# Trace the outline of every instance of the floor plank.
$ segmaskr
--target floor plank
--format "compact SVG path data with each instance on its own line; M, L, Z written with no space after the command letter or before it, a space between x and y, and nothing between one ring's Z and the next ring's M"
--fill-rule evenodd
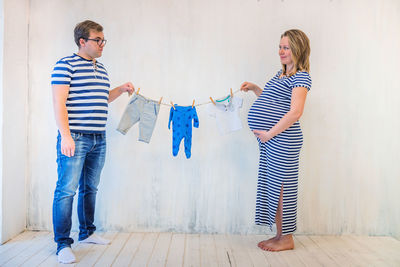
M326 253L319 248L315 242L311 240L308 236L300 235L294 235L295 247L295 251L298 256L306 266L314 267L321 266L325 266L329 267L333 266L337 266L337 263L332 260Z
M147 265L153 253L154 248L156 243L159 236L159 233L146 233L143 240L140 245L136 253L130 266L137 266L142 267Z
M397 240L392 237L382 236L377 236L379 237L375 237L379 242L384 250L388 252L387 253L388 258L393 259L393 263L397 265L398 266L400 266L400 241Z
M114 262L112 266L129 266L131 263L140 245L144 238L145 234L143 233L132 233L128 238L128 239L117 258Z
M214 239L214 236L211 234L204 234L200 235L200 258L201 266L205 266L214 267L212 266L218 267L218 264L216 252L216 247Z
M187 234L186 239L186 245L185 250L184 261L183 266L201 266L200 251L200 239L199 234Z
M236 266L240 267L245 266L253 266L248 264L251 263L251 259L244 242L243 240L243 236L239 235L228 235L227 238L228 236L229 243L232 250L232 256L235 260Z
M249 235L247 236L243 236L244 245L246 248L253 264L253 266L271 266L264 254L262 250L258 247L254 237Z
M171 242L172 237L172 233L160 233L152 255L149 262L147 266L149 267L153 267L164 266L166 263L167 256L168 252Z
M165 267L171 267L182 266L184 257L186 240L186 235L184 234L173 234L172 237L167 256L166 263Z
M257 247L258 242L270 238L265 235L184 234L168 233L112 233L98 234L112 241L110 245L97 245L74 242L72 248L77 258L77 263L68 265L58 263L55 253L56 245L53 240L53 233L28 231L22 233L8 242L0 246L0 266L118 266L207 266L237 267L260 266L308 266L312 267L321 266L400 266L400 241L390 237L374 237L349 235L337 236L312 236L294 235L295 249L290 251L274 252L264 251ZM78 234L75 232L70 235L76 240Z
M358 253L354 250L354 244L347 242L339 236L324 236L327 242L339 252L350 260L349 263L352 266L366 266L370 265L370 262L366 261L365 258L361 258Z
M47 235L45 240L40 244L41 248L40 248L35 251L34 252L31 257L30 257L20 265L19 263L18 266L36 266L40 265L43 261L45 261L50 257L55 255L56 251L56 244L54 241L54 236L51 232L51 234ZM76 235L76 233L71 233L71 238L74 238Z
M237 266L233 256L232 249L230 246L227 236L228 235L222 234L216 234L218 235L214 235L214 240L216 247L216 254L219 267L220 266L224 267L233 266Z
M340 239L349 244L349 249L352 254L356 256L361 260L368 263L368 264L364 265L378 266L376 267L383 266L387 266L387 264L380 255L379 255L375 253L366 246L356 241L354 236L350 236L346 235L347 236L341 236Z
M343 252L340 247L336 244L332 243L332 241L336 237L328 236L310 236L310 237L317 245L317 246L333 259L338 265L339 266L356 266L356 263L355 263L353 258L348 255L347 253L343 253Z
M34 239L36 235L40 233L41 232L35 231L24 231L14 238L1 245L0 246L0 257L10 249L14 247L19 245L23 245L24 243L30 239Z
M106 267L111 266L118 256L131 234L127 233L118 233L111 243L97 261L94 266L99 267Z
M17 266L22 263L28 259L37 251L41 249L42 243L47 241L47 239L50 234L49 232L37 232L32 235L24 235L24 238L27 238L24 243L24 239L20 239L20 240L14 243L16 244L9 247L11 248L0 254L0 266Z
M382 260L386 265L387 266L396 266L396 267L400 266L399 253L399 251L392 251L392 244L381 243L383 242L378 237L352 236L351 238L359 244L365 247L370 251L378 256L380 260Z
M92 266L96 264L97 262L105 252L112 244L114 242L114 238L118 235L114 232L107 232L103 234L98 234L102 237L111 241L111 244L107 245L84 244L80 244L83 246L80 246L78 251L83 251L79 255L83 255L82 259L77 257L77 264L74 266ZM75 256L79 256L77 252Z

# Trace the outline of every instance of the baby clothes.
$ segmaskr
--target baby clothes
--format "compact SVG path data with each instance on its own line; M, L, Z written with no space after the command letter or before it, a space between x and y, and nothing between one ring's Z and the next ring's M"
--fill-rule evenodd
M128 131L135 123L139 121L139 141L149 143L154 129L160 106L156 101L150 100L145 99L143 96L134 94L127 106L120 121L119 125L117 129L120 132L125 135Z
M168 125L169 130L170 126L172 120L173 135L172 148L173 156L177 156L179 149L180 144L182 139L185 138L184 142L186 158L191 158L192 130L192 120L194 121L193 126L197 128L199 127L199 121L195 107L189 106L182 106L174 105L174 107L171 107Z
M217 127L221 135L225 134L242 129L242 124L239 115L239 109L242 107L243 99L238 97L231 97L230 95L222 101L216 101L216 105L213 104L208 106L207 112L208 110L209 115L216 118Z

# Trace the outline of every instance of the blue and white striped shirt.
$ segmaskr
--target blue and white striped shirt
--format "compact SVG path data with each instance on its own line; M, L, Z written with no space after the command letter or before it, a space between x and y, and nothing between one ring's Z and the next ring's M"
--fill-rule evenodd
M70 131L81 133L105 133L105 129L108 111L108 103L110 84L107 72L103 65L97 61L95 64L90 60L85 59L75 54L71 56L63 58L56 63L51 76L51 85L70 85L68 97L66 102Z

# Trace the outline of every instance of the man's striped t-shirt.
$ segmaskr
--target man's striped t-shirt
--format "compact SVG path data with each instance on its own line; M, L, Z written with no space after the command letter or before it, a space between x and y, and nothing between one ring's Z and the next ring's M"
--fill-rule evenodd
M75 54L71 56L65 57L58 61L53 69L51 83L53 85L69 85L69 94L66 102L70 131L80 133L105 133L105 128L108 111L108 103L110 84L107 72L103 65L99 62L93 63L93 61L85 59Z

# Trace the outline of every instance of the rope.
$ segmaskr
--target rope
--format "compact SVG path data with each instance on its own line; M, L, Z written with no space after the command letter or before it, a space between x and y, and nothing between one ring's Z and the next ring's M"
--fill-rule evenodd
M152 101L158 103L159 103L159 100L152 99L145 96L139 93L136 95L139 95L146 99L147 100ZM211 101L206 101L208 102L205 102L193 105L196 107L212 103ZM166 103L162 101L160 104L161 105L172 107L172 105L168 103ZM235 94L239 92L241 90L239 89L233 92L233 94ZM135 92L134 94L136 94ZM218 97L217 99L219 99Z

